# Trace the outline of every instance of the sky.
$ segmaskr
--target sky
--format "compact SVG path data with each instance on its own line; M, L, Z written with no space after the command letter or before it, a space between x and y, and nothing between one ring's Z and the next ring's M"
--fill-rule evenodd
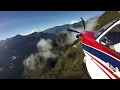
M80 17L83 17L84 20L86 20L93 17L98 16L99 16L105 12L103 11L0 11L0 40L6 40L4 39L12 37L18 34L23 35L27 35L36 31L36 32L38 31L42 31L46 29L51 28L55 26L58 26L66 24L70 24L80 21Z

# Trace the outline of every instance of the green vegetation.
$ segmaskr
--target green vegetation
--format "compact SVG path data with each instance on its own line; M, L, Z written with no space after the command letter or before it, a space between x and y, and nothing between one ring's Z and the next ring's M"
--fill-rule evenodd
M98 24L95 28L95 32L96 31L111 21L115 20L116 19L120 18L120 12L116 11L106 11L103 15L102 14L98 20Z
M61 34L59 35L53 40L52 45L53 46L52 51L53 53L57 54L57 58L53 59L51 58L47 60L45 60L41 57L39 55L35 61L37 62L35 66L35 70L31 70L26 67L24 73L23 78L28 79L58 79L86 79L90 78L87 72L85 65L82 60L83 60L84 55L82 50L81 45L79 41L79 39L77 39L74 43L70 45L67 45L65 44L66 40L66 36L68 35L64 34Z
M70 47L69 48L59 59L56 64L54 68L48 73L42 76L43 79L90 79L90 78L87 72L85 65L82 60L83 60L84 55L82 50L81 46L82 45L78 42L76 43ZM77 39L76 41L78 41Z

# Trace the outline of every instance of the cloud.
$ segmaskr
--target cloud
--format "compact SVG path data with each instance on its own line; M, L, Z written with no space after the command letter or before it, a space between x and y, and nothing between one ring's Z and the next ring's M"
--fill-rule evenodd
M95 17L91 19L88 19L86 23L86 27L85 30L90 31L92 31L97 24L97 19L98 21L99 17ZM72 44L77 38L76 37L77 33L71 32L67 32L67 40L66 44ZM83 27L79 28L76 29L72 27L71 29L73 29L77 31L81 32L85 29Z
M51 40L50 39L44 40L46 39L41 39L37 44L38 49L40 49L44 51L49 50L52 48L50 42L51 44Z
M46 39L42 39L38 42L37 46L39 50L40 55L45 59L51 58L55 58L57 56L51 52L52 47L51 42L51 40L50 39L44 40Z
M25 62L23 62L25 66L29 68L30 70L34 70L35 68L35 66L37 62L36 62L39 57L40 56L44 58L44 60L48 60L50 58L56 58L57 55L53 54L51 50L52 49L51 40L52 39L46 39L48 40L42 39L37 43L38 52L35 54L31 54L28 58L23 61ZM43 66L45 65L41 64L42 66L39 65L39 68L43 68Z
M23 62L25 66L29 68L30 70L34 70L35 68L36 61L35 60L37 56L37 54L32 54L25 60L23 61L25 62Z
M57 24L60 26L61 26L61 24Z
M55 58L57 56L50 51L48 50L46 51L45 51L39 54L42 56L43 56L43 57L45 60L49 58Z
M35 29L33 30L29 33L40 32L40 30L36 29Z
M68 45L73 43L77 38L76 37L77 34L75 33L70 32L68 33L67 34L67 40L66 44L68 44Z
M100 17L95 17L93 18L88 20L86 24L86 30L90 31L94 29L94 27L98 24L97 21L99 18Z
M28 33L27 33L23 35L28 35L34 33L34 32L38 32L42 31L38 29L34 29L32 30Z
M80 21L74 20L70 22L72 23L70 24L73 24L78 22Z

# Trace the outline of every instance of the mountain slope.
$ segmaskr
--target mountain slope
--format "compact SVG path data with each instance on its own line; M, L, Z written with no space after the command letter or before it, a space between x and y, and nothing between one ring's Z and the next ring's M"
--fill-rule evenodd
M48 29L43 31L44 33L55 34L55 35L59 34L65 30L66 29L70 27L72 25L70 24L64 24L66 25L58 26L51 28Z
M56 54L57 54L57 58L53 59L51 58L47 60L47 62L45 62L45 60L41 57L37 58L37 62L38 62L35 70L31 70L27 68L25 68L25 72L24 73L23 78L28 79L71 79L69 78L74 79L88 79L90 78L85 67L85 65L82 60L83 60L84 55L82 50L81 45L79 42L79 39L74 42L73 44L69 45L61 45L66 42L66 34L61 34L57 36L55 37L57 38L53 39L52 45L53 47L52 52ZM41 66L45 66L45 67L41 69L40 67L39 69L39 65ZM52 62L55 61L55 63Z
M67 49L67 51L60 57L55 66L50 72L42 76L43 79L90 79L90 78L87 71L85 67L85 63L84 65L83 60L84 55L82 50L81 45L77 39L76 43L75 43Z
M17 35L14 37L1 41L0 42L0 70L1 68L0 72L0 76L1 80L3 78L13 78L11 79L17 78L21 78L23 70L24 70L23 61L26 58L31 54L36 52L37 50L36 43L37 45L37 43L40 39L41 38L46 38L44 39L50 38L51 38L51 39L55 37L56 36L52 34L42 33L32 33L32 34L25 36Z
M107 12L103 13L104 14L100 16L98 20L98 24L95 28L95 32L96 31L111 21L116 19L120 18L120 12L116 11L105 11Z

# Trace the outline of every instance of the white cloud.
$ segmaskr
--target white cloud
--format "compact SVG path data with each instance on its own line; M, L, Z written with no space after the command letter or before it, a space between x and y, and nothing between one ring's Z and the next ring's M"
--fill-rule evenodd
M44 40L46 39L42 39L38 42L37 46L39 50L40 55L45 59L51 58L55 58L57 56L51 52L52 47L51 42L51 40L50 39Z
M34 29L32 30L28 33L27 33L23 35L28 35L34 33L34 32L38 32L42 31L38 29Z
M35 29L30 32L28 33L30 34L36 32L40 32L40 30L36 29Z
M61 24L57 24L60 26L61 26Z
M44 51L49 50L52 48L51 43L50 45L51 41L50 39L44 40L46 39L41 39L37 44L38 49L40 49Z
M88 19L87 21L85 30L90 31L92 31L95 26L97 25L97 21L99 18L100 17L95 17L91 19ZM66 44L72 44L77 38L76 37L77 33L71 32L68 33L67 31L67 40ZM78 29L71 28L77 31L81 32L85 29L83 27L81 28L76 28Z
M97 21L99 18L100 17L95 17L93 18L88 20L86 24L86 30L89 30L87 31L91 30L90 31L94 29L93 28L97 25Z
M40 55L43 56L43 57L45 60L49 58L55 58L57 56L54 54L49 50L41 52L40 51Z
M70 24L73 24L78 22L80 21L74 20L70 22L72 23Z
M46 60L50 58L56 58L56 55L52 53L51 48L52 50L51 39L46 39L48 40L42 39L37 43L38 52L35 54L31 54L28 58L23 61L25 62L23 62L25 66L29 68L30 70L34 70L35 69L36 61L37 60L39 56L41 56L45 59L43 60ZM42 69L44 65L38 67L41 68L42 66Z
M24 65L30 69L30 70L34 70L35 68L35 62L36 64L35 59L37 55L38 54L33 55L35 54L31 54L25 61L24 59Z

